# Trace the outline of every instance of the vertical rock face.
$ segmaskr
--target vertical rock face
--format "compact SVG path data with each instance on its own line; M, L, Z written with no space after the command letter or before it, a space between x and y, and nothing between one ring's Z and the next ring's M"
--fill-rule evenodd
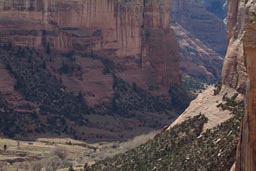
M100 53L112 59L124 60L128 57L132 57L139 61L143 73L142 76L147 87L162 87L160 92L167 93L171 82L175 82L179 84L180 80L178 64L179 60L175 38L175 36L169 26L170 1L166 0L149 0L147 1L139 0L51 0L0 0L0 42L11 42L15 45L20 46L27 46L44 49L48 46L55 50L62 51L74 50Z
M88 0L84 1L78 0L65 1L59 0L38 0L34 1L28 0L24 1L14 0L11 1L3 0L0 3L1 10L0 13L2 23L7 23L2 26L2 34L8 41L10 40L16 44L26 46L26 45L40 47L45 46L46 43L50 43L53 48L60 49L78 49L83 50L87 48L95 50L107 50L111 48L116 51L115 55L119 56L138 55L140 52L140 30L142 23L142 19L143 5L142 1L130 2L122 2L114 0L98 0L92 1Z
M149 1L146 5L144 11L144 16L142 46L142 68L144 68L144 72L145 78L149 82L151 87L157 88L158 84L164 85L164 87L169 88L170 83L178 83L181 81L179 75L179 69L177 68L175 69L168 66L173 66L173 62L172 58L178 59L178 46L176 40L170 38L175 36L174 32L170 28L169 23L170 1L159 1L153 0L155 1ZM168 79L169 78L174 78L174 77L179 79L175 80L177 81ZM167 73L169 74L162 74Z
M55 124L56 118L65 116L68 121L80 122L85 128L78 127L74 128L76 133L66 128L67 133L91 140L99 139L99 132L107 140L115 139L120 136L124 139L156 127L160 126L165 117L171 119L170 114L159 115L159 110L166 109L181 110L169 102L175 97L170 97L169 88L181 84L179 69L179 61L178 48L174 34L169 25L170 0L0 0L0 65L0 73L4 74L3 78L13 77L12 82L0 81L1 92L9 92L3 95L3 100L7 101L15 94L26 103L36 104L40 110L32 109L39 118L46 112L48 119L39 121L54 129L61 130L65 124ZM19 85L24 83L23 89L17 88L15 82ZM8 73L14 69L17 75ZM23 128L22 122L16 124ZM32 131L36 132L37 124ZM55 107L56 103L63 107ZM81 131L86 129L86 135ZM33 92L31 96L28 92ZM40 98L43 93L44 98ZM129 128L134 128L132 132ZM28 84L31 82L36 84ZM146 114L143 112L151 112Z
M206 46L203 42L198 39L192 34L185 29L180 25L177 23L171 22L171 26L175 33L180 47L180 51L179 49L181 59L180 62L180 68L181 72L183 75L183 80L185 80L185 82L190 79L197 80L208 83L212 83L217 82L222 79L221 78L221 70L223 62L223 58L219 55L213 50Z
M239 92L244 93L245 93L247 76L245 64L244 53L243 42L242 40L244 35L243 33L244 29L245 15L245 11L244 6L239 3L239 1L229 1L229 10L227 20L228 18L228 31L227 29L229 44L223 67L222 74L222 83L238 90Z
M256 110L255 106L256 98L256 86L255 88L256 80L255 76L256 72L256 66L255 68L256 60L256 13L255 15L256 7L256 1L247 1L246 8L246 12L245 24L244 28L245 32L243 40L244 46L244 52L246 63L247 71L249 79L249 87L247 91L247 113L244 119L243 126L241 142L241 154L240 158L241 164L240 170L251 171L256 170L256 114Z
M255 64L256 64L256 20L256 1L252 0L246 1L230 0L229 3L228 28L228 36L230 40L229 45L229 49L226 58L226 60L223 71L223 83L226 84L230 81L230 86L233 86L234 88L238 88L242 86L245 90L245 84L247 76L245 73L245 68L247 69L248 79L249 81L247 89L247 103L246 105L247 111L243 121L241 133L241 139L238 148L236 168L237 171L252 171L256 170L256 114L255 116L256 110L255 106L256 96L256 87L255 89L256 80L255 76L256 70ZM234 82L231 78L227 76L228 74L232 74L234 79L238 80Z
M193 0L172 0L171 5L171 13L172 19L171 26L175 33L177 37L179 44L180 48L179 52L181 57L180 68L185 84L191 80L197 80L197 82L209 83L218 82L221 80L221 70L223 62L223 57L226 50L226 38L224 18L226 17L226 5L225 0L203 0L199 1Z
M225 25L223 21L215 15L207 10L207 7L212 8L210 1L206 1L204 5L203 2L205 1L187 0L173 0L172 3L172 16L174 16L175 21L177 21L180 25L193 34L210 48L222 55L224 55L226 50L226 40Z
M224 20L226 18L227 10L227 0L205 0L206 9L211 12L213 13L221 19Z

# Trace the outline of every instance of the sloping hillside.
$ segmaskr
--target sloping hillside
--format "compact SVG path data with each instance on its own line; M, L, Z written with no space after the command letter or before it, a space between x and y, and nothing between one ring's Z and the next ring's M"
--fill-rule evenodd
M204 126L209 121L206 116L208 115L207 110L200 114L193 117L189 118L182 122L161 133L147 143L127 152L124 154L118 155L113 158L100 161L87 170L92 171L101 170L105 171L112 170L120 171L131 170L142 170L140 171L155 170L186 171L195 169L199 170L220 171L229 170L235 160L236 146L238 142L241 118L244 113L244 106L243 101L237 100L237 93L229 98L226 93L223 97L223 101L217 104L220 110L226 110L232 112L232 117L222 123L221 122L213 128L205 131L203 131Z

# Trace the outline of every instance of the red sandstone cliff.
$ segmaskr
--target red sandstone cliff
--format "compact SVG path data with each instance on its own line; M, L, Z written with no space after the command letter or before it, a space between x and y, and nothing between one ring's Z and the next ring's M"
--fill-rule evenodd
M188 0L172 0L172 15L177 22L184 28L191 33L200 40L207 46L212 49L219 54L224 55L226 51L226 42L225 35L226 37L225 29L225 25L221 18L218 18L214 13L207 10L209 8L212 10L214 10L210 3L212 1L205 1L207 2L202 1ZM220 4L223 3L218 1Z
M33 118L22 119L13 116L17 113L24 113L23 106L30 106L28 112L39 117L38 122L46 124L50 131L65 129L65 133L75 135L79 137L94 140L102 137L106 140L111 140L119 138L126 139L161 126L163 120L167 120L176 114L165 113L161 116L156 110L169 110L169 89L172 84L180 85L178 45L175 39L175 35L169 26L170 2L165 0L33 0L0 0L0 42L1 46L0 61L0 73L1 77L0 88L0 100L3 100L4 106L14 107L14 111L7 115L5 109L0 108L0 113L2 120L12 120L22 131L36 133L39 124L31 125L28 129L24 124L27 120L32 122ZM89 110L84 110L87 106L94 110L92 116ZM64 114L66 123L67 129L62 122ZM78 121L82 126L76 126ZM19 85L23 89L18 89Z
M139 1L135 3L129 2L122 3L114 0L105 0L85 1L77 0L67 1L57 0L15 1L4 0L0 2L1 30L2 34L1 41L12 41L15 45L41 47L48 43L55 49L80 49L107 50L111 48L116 51L115 55L121 56L136 55L140 53L140 33L143 20L142 16L143 12L143 3Z
M256 17L255 13L256 9L256 0L251 0L247 1L229 0L228 26L228 30L229 46L223 70L223 83L228 85L241 91L245 91L247 83L247 94L246 113L242 124L241 137L240 142L238 148L236 168L237 171L252 171L256 170L256 136L255 132L256 126L255 91L255 76L256 70L255 71L256 38ZM248 76L248 84L247 81L247 74Z
M177 51L178 48L175 39L175 35L169 27L169 22L170 2L163 0L159 1L153 0L147 1L146 3L142 0L131 1L113 0L97 0L93 1L87 0L84 1L78 0L65 1L61 0L38 0L34 1L28 0L24 1L12 0L2 0L0 3L0 38L1 42L11 42L15 45L20 46L27 46L39 48L45 48L50 45L51 49L63 51L74 50L92 52L101 54L128 67L128 72L118 74L123 76L130 82L134 82L139 79L138 84L147 90L150 87L159 87L155 94L167 94L170 84L174 82L180 85L179 67L179 57ZM128 64L126 57L134 58L133 64ZM132 73L134 69L138 70L136 79ZM139 65L137 61L141 62Z
M179 52L181 57L180 68L185 84L191 80L197 80L197 82L209 83L218 82L221 78L221 70L223 62L222 56L224 56L226 49L226 40L225 25L223 20L225 17L226 10L223 6L226 2L223 0L205 0L201 1L187 0L172 0L171 4L171 12L172 20L171 25L177 37L180 48Z
M239 7L239 5L242 5L237 1L229 1L229 10L227 19L228 21L228 28L227 32L228 36L229 44L223 67L222 74L222 83L238 90L239 92L244 93L245 93L246 89L246 84L247 76L245 64L243 38L244 34L243 33L244 29L245 15L245 10L243 6Z

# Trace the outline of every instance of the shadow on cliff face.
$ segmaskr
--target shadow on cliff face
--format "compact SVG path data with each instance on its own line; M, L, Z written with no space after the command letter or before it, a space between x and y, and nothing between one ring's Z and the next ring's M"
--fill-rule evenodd
M181 57L180 68L181 72L183 76L183 80L186 86L193 86L193 88L199 88L203 87L203 84L210 84L218 82L221 80L221 73L223 62L223 56L225 55L227 44L226 31L225 24L224 20L227 14L227 5L225 0L210 0L206 1L180 0L173 0L172 3L171 17L172 17L171 27L174 31L178 42L180 47L180 51L179 52Z
M0 129L3 135L11 138L32 139L40 136L75 137L73 138L89 141L108 141L119 140L123 141L131 138L137 135L149 132L153 130L159 129L176 118L178 113L182 112L187 106L190 100L181 87L173 85L170 89L168 96L154 96L136 84L136 82L130 83L120 77L116 76L116 72L123 70L112 61L105 59L100 56L91 57L93 63L84 67L79 61L85 58L80 56L74 52L73 53L63 54L58 57L58 53L52 52L47 48L46 52L29 48L14 47L10 44L7 45L2 45L0 58L1 64L5 66L0 71L7 77L14 80L11 82L1 82L0 107ZM84 84L95 79L92 77L84 77L87 73L93 71L90 68L96 69L95 73L99 73L100 81L97 80L93 87L89 91L74 84L69 84L69 80L74 80L76 84ZM109 90L108 85L111 89L108 101L92 106L87 103L93 97L95 93L108 93ZM95 88L98 84L106 84L101 89ZM106 83L101 80L108 80ZM97 66L95 68L95 62L97 62ZM100 63L102 67L97 67Z

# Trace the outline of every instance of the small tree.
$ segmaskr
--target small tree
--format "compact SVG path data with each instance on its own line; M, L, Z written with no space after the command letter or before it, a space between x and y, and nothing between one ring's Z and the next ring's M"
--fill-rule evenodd
M75 171L72 166L73 165L71 165L68 170L69 171Z
M132 86L133 91L137 92L138 90L137 84L134 82L133 81Z
M4 147L4 151L7 151L7 145L5 143L3 149Z
M20 141L17 141L17 148L19 151L20 147Z
M49 55L51 53L51 49L50 44L48 41L46 49L46 53Z
M68 154L67 155L67 150L66 149L61 147L57 147L54 151L54 154L60 158L61 160L65 160Z
M85 163L84 167L84 171L87 171L89 167L88 163Z

